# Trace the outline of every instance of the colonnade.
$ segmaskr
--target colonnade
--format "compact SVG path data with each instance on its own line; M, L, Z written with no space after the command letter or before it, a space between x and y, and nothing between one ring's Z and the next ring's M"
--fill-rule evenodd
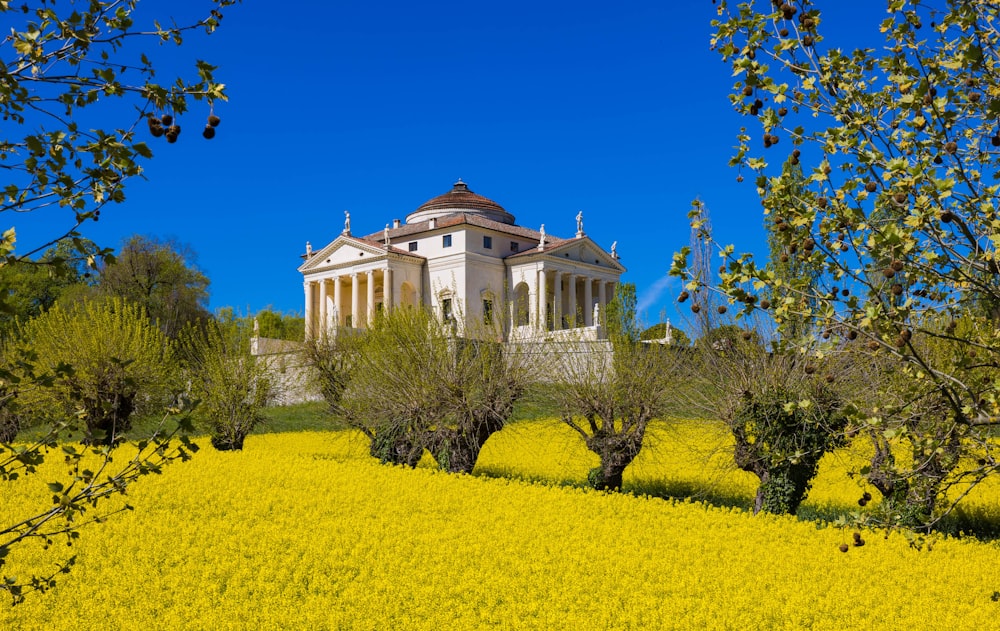
M393 281L393 269L386 268L381 270L370 270L304 282L305 306L306 338L311 339L324 334L333 327L366 328L372 320L379 305L386 310L391 310L394 304ZM345 281L349 281L350 305L345 305L344 295L348 290L344 288ZM381 295L376 294L376 280L379 276L381 280ZM362 298L362 288L365 293Z
M584 273L542 269L538 271L537 286L537 326L546 330L559 330L581 326L589 327L604 323L597 320L603 318L609 299L613 295L616 282L590 276ZM578 285L582 292L582 298L578 292ZM596 283L596 302L594 293ZM552 312L549 313L550 303ZM551 276L551 290L549 285Z

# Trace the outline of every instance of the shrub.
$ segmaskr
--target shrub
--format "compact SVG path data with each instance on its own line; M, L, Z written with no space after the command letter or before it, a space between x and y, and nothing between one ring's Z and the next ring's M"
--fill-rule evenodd
M239 320L228 320L221 322L213 322L204 327L189 327L185 332L183 340L184 353L189 373L192 394L199 403L199 418L204 419L211 434L211 444L218 450L241 450L246 436L265 419L263 410L275 395L275 383L264 360L253 357L250 352L250 336Z
M20 393L19 405L29 423L62 420L68 415L75 415L85 420L84 443L114 445L130 429L133 415L163 411L177 389L177 372L171 345L140 306L117 299L82 301L65 306L57 305L44 314L20 326L16 350L32 360L36 374L47 375L52 387L33 388Z

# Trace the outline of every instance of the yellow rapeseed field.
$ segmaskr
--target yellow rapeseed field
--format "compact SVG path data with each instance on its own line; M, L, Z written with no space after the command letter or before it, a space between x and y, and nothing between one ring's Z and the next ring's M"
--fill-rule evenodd
M78 553L78 564L53 590L14 608L0 607L1 629L614 629L992 629L1000 618L1000 545L938 536L922 552L910 548L903 536L862 533L867 545L841 553L837 546L851 541L853 532L786 517L758 516L705 503L599 493L531 480L581 482L591 461L571 434L553 422L515 424L489 441L476 476L445 475L425 466L414 470L381 466L366 457L364 443L346 432L252 435L242 453L199 452L192 462L170 466L163 475L143 479L129 491L135 510L88 529L71 549L59 542L55 555ZM725 466L725 436L708 426L659 427L626 483L632 488L709 489L712 500L744 501L753 490L752 479ZM46 497L44 478L0 486L0 518L8 519L19 509ZM811 507L850 506L861 488L849 479L845 486L818 483ZM58 558L32 545L14 551L8 573L45 566ZM831 483L850 455L823 464ZM976 500L990 511L993 491Z

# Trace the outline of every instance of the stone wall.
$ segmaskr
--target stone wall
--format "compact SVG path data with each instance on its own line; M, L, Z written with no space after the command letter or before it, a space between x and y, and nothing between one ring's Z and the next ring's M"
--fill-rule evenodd
M321 401L322 397L312 371L305 359L301 343L268 338L254 337L251 341L251 353L261 361L265 362L277 385L273 405L289 405L306 402Z

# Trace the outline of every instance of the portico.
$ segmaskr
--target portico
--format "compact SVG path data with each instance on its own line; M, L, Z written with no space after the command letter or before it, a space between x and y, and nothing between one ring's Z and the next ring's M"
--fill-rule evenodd
M307 242L305 261L298 270L304 274L306 339L335 334L339 329L367 329L378 312L406 306L425 305L448 319L456 314L486 322L506 339L527 337L577 329L591 329L588 337L603 338L604 313L624 269L613 246L609 254L583 232L583 212L576 213L576 236L565 239L516 225L513 216L495 202L471 192L461 180L449 192L428 201L407 216L405 225L396 219L381 231L357 238L351 234L350 215L346 212L344 230L333 242L315 252Z

